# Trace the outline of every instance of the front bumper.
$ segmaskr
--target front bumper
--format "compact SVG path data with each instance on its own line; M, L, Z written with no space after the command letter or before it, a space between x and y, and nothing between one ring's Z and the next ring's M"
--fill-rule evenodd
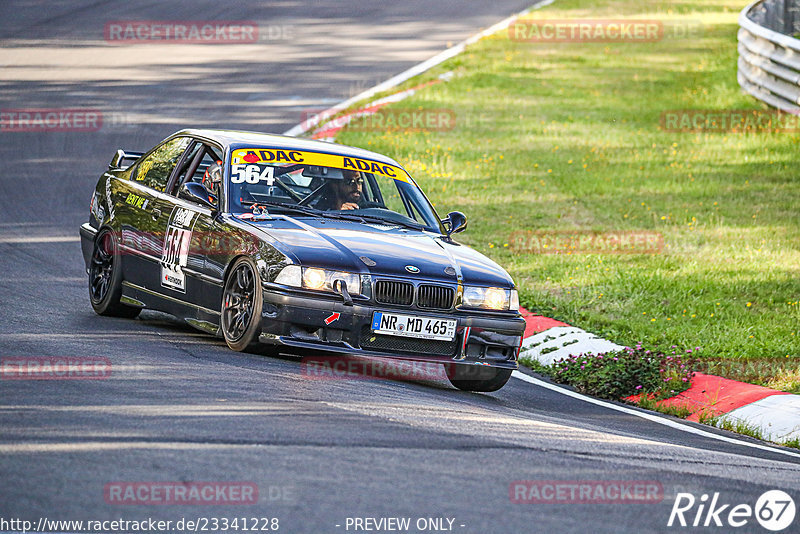
M512 369L518 368L517 359L526 323L521 317L473 313L466 311L435 312L424 310L378 305L367 302L354 301L352 305L345 305L338 295L314 293L307 291L290 292L264 286L260 342L337 353L388 357L420 361L482 365ZM374 334L370 328L374 311L380 311L458 320L454 341L439 341Z

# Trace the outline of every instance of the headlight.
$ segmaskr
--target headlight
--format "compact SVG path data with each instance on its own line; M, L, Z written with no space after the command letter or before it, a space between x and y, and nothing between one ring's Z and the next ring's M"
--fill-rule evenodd
M462 301L460 307L469 307L499 310L508 310L515 311L519 310L518 294L516 290L510 290L493 287L487 288L471 286L464 286L462 296Z
M483 307L485 292L485 288L466 286L463 292L462 302L464 306L473 307Z
M307 268L303 270L302 282L303 286L310 289L319 290L324 288L327 280L327 274L325 270L316 268Z
M275 279L275 283L295 287L300 287L302 284L302 268L298 265L289 265L284 267Z
M275 279L275 283L295 287L324 291L334 291L333 287L336 280L341 280L345 282L347 286L348 293L355 294L361 294L360 274L329 270L319 268L303 267L296 265L289 265L282 270Z

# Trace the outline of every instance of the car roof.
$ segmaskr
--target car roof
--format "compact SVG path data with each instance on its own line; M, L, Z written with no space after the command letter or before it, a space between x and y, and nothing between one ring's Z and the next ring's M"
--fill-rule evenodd
M246 131L207 129L184 129L170 136L190 136L209 139L223 145L226 150L238 148L263 146L303 151L330 153L387 163L402 168L395 160L386 156L370 151L340 144L280 135Z

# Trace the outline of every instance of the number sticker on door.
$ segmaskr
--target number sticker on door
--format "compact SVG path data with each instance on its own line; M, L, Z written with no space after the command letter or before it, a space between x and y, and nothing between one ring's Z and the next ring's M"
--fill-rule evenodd
M161 286L185 293L185 274L182 269L188 264L188 256L192 235L192 230L196 213L183 208L177 208L172 215L165 236L161 262Z

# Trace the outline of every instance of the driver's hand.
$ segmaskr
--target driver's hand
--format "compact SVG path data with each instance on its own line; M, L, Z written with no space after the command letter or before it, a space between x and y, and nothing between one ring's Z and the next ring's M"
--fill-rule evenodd
M342 204L341 210L354 210L359 209L359 208L358 204L350 202L349 202Z

